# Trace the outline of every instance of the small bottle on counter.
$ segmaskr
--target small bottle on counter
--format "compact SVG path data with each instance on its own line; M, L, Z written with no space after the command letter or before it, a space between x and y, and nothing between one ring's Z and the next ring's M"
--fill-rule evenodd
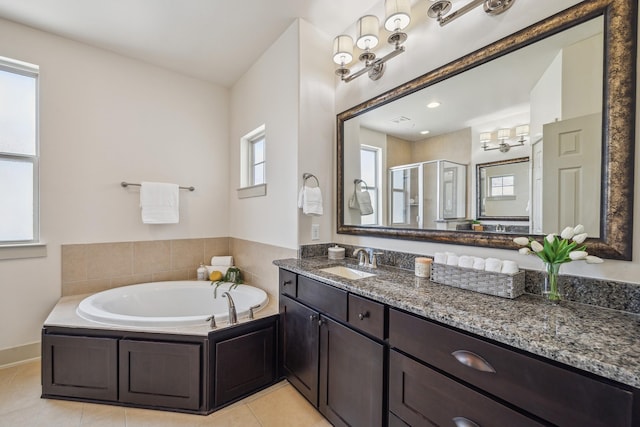
M432 259L425 257L416 257L415 260L415 276L419 277L428 278L430 277Z
M201 263L197 270L197 280L202 280L202 281L206 280L207 276L207 269L203 263Z

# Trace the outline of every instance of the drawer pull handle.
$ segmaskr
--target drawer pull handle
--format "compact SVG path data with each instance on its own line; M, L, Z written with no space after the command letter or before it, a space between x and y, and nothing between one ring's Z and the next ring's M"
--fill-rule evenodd
M284 281L283 282L283 286L286 286L291 284L292 283L291 280L286 280Z
M364 313L359 313L358 315L358 319L360 320L364 320L364 319L369 317L370 315L368 311Z
M454 417L452 420L454 423L456 427L480 427L478 424L464 417Z
M315 322L313 321L317 320L317 316L313 314L309 316L309 320L312 322Z
M464 350L458 350L450 353L455 357L457 361L464 365L483 372L496 373L495 369L484 359L480 356L472 352Z

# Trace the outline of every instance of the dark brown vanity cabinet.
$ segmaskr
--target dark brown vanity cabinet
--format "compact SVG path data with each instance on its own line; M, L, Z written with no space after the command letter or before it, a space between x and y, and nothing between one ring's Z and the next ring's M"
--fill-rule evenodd
M358 297L354 300L353 309L347 292L302 276L296 276L297 290L295 297L283 289L283 278L291 272L281 270L280 306L281 318L281 355L283 375L335 426L362 426L373 427L385 425L384 416L385 410L384 369L385 347L383 343L371 338L384 331L384 305ZM366 336L358 331L364 331L371 336ZM373 306L365 306L368 301Z

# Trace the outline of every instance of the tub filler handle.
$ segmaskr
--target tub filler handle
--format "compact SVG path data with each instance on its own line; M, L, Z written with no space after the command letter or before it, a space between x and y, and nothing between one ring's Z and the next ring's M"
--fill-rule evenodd
M249 309L249 319L254 319L254 310L255 310L261 307L260 306L258 303L258 305L252 306Z
M208 318L205 320L210 321L210 328L213 329L217 328L215 317L215 315L213 315Z
M223 297L226 297L228 301L228 307L229 311L228 316L228 321L230 325L233 325L238 323L237 314L236 308L233 300L229 292L225 291L223 294Z

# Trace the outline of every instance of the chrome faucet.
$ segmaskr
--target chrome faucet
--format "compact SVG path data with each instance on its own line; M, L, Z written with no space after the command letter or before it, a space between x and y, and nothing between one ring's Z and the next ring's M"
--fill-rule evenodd
M226 297L228 301L228 307L229 311L228 316L228 321L230 325L236 324L238 323L237 314L236 308L233 300L230 294L230 293L225 291L223 294L223 297Z
M369 255L366 249L362 248L358 248L354 250L353 255L358 258L358 265L361 266L368 267L369 265Z

